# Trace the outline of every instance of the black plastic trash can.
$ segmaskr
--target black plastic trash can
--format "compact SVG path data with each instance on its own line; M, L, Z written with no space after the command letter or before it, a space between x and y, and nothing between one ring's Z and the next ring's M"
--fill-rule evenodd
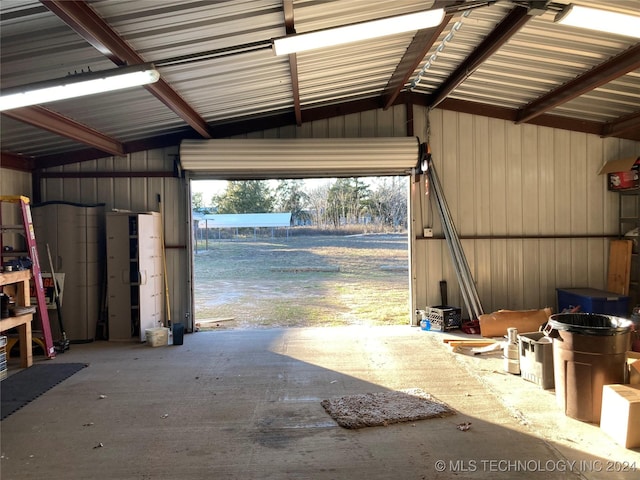
M626 354L630 344L631 321L622 318L606 315L586 313L563 313L550 316L544 333L553 338L554 379L557 403L569 417L593 423L600 423L603 385L624 383Z
M181 323L173 323L172 327L173 341L173 345L182 345L183 343L184 331L184 325Z

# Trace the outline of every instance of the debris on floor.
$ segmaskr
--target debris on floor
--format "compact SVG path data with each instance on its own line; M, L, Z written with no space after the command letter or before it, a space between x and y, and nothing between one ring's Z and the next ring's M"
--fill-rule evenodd
M465 422L457 425L457 429L461 430L462 431L468 431L471 427L471 422Z
M201 320L195 323L195 331L197 332L201 330L205 330L214 328L219 327L221 322L230 322L236 320L235 317L223 317L221 318L215 318L211 319Z
M482 353L488 352L492 352L500 348L502 342L497 342L492 340L480 339L469 339L447 338L442 340L451 348L453 352L458 353L475 354Z

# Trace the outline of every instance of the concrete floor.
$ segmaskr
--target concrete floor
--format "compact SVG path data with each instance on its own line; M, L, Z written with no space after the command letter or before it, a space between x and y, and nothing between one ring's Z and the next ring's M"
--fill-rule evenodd
M143 344L98 342L71 346L71 350L52 360L36 359L40 362L85 362L90 365L1 422L1 479L28 479L396 479L511 478L640 479L640 451L619 447L596 426L568 418L557 408L553 391L545 391L517 376L504 373L500 356L469 356L450 352L442 341L444 335L406 326L209 331L186 335L183 345L153 348ZM457 410L455 416L350 431L337 426L320 405L321 399L348 394L384 391L420 387ZM471 421L471 429L463 433L456 425Z

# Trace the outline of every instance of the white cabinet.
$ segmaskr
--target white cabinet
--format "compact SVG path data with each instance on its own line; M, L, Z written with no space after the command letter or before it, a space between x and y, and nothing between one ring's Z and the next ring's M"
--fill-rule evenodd
M146 329L164 325L164 275L162 251L162 230L160 214L156 212L139 213L123 212L111 212L106 214L107 239L108 315L109 341L136 340L145 341Z
M64 286L61 311L66 334L69 341L82 342L95 340L96 328L100 314L100 299L103 292L104 274L104 204L88 205L55 201L33 205L31 210L41 269L45 273L51 270L46 246L48 243L55 274L64 273ZM53 338L61 338L55 310L49 310Z

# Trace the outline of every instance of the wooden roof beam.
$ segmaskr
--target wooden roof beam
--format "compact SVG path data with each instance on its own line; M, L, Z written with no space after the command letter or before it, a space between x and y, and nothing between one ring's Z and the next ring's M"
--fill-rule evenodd
M85 2L76 0L40 0L43 5L56 15L84 39L118 66L147 63L128 43ZM208 123L165 81L161 78L157 82L144 87L157 98L180 117L204 138L211 138Z

